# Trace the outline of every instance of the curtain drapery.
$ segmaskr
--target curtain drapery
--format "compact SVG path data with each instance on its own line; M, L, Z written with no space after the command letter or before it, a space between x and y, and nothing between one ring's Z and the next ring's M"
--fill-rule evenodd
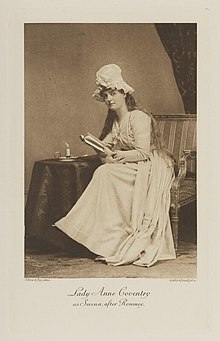
M172 65L174 74L177 84L180 93L182 98L185 111L188 114L192 113L195 114L197 110L196 106L197 96L196 97L197 89L197 84L196 86L197 78L197 27L195 23L174 23L170 24L166 23L159 23L154 25L155 26L162 43L167 53L171 60Z

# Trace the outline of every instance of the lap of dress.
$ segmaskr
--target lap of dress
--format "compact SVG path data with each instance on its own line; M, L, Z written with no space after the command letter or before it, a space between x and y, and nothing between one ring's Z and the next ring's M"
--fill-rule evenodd
M141 266L150 266L158 260L165 259L175 259L172 234L169 217L170 195L170 189L173 178L173 173L172 166L156 153L152 153L151 160L133 163L119 164L105 164L98 167L94 173L91 181L77 202L65 217L54 224L70 237L85 246L96 254L102 256L98 258L112 265L118 265L131 263Z

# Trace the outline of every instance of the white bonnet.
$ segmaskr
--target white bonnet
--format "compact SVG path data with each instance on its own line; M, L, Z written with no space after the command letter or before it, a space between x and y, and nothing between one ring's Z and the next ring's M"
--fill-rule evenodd
M123 90L125 92L123 93L128 93L132 94L134 91L134 89L126 83L123 79L121 74L122 72L119 66L118 66L114 64L107 64L109 65L105 65L99 69L99 70L96 74L96 83L98 87L94 92L92 96L97 100L100 101L104 101L100 93L104 88L111 89Z

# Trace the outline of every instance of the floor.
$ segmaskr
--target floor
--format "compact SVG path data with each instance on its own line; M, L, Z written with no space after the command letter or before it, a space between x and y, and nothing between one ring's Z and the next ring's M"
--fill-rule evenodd
M150 268L140 267L133 265L126 265L114 267L101 262L94 261L96 256L80 244L76 243L70 246L68 253L66 246L63 250L54 247L54 244L50 246L42 241L26 238L25 247L25 277L28 278L158 278L181 279L194 279L197 275L197 238L196 215L196 205L188 205L186 208L181 210L179 232L179 245L176 260L159 261ZM74 248L74 254L72 251Z
M189 279L196 278L197 253L196 244L191 242L180 242L177 257L175 260L158 261L156 264L149 268L130 265L117 266L117 267L107 265L103 263L95 261L94 255L88 253L81 256L73 256L62 251L46 251L37 249L30 245L26 248L25 263L25 277L28 278L171 278L180 279L184 278Z

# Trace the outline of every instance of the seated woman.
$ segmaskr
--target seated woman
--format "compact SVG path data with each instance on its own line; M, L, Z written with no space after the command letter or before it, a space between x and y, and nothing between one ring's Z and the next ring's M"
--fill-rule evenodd
M161 142L156 122L152 116L138 107L132 95L135 90L125 82L121 75L121 70L116 64L109 64L102 67L97 73L96 83L98 87L93 95L98 100L104 102L108 108L108 113L101 136L106 147L104 155L101 155L103 164L95 171L92 179L85 191L74 206L65 217L55 223L56 226L74 240L82 244L99 256L95 259L104 261L108 264L113 265L131 264L149 267L159 260L176 259L169 216L170 200L170 188L174 178L173 163Z

